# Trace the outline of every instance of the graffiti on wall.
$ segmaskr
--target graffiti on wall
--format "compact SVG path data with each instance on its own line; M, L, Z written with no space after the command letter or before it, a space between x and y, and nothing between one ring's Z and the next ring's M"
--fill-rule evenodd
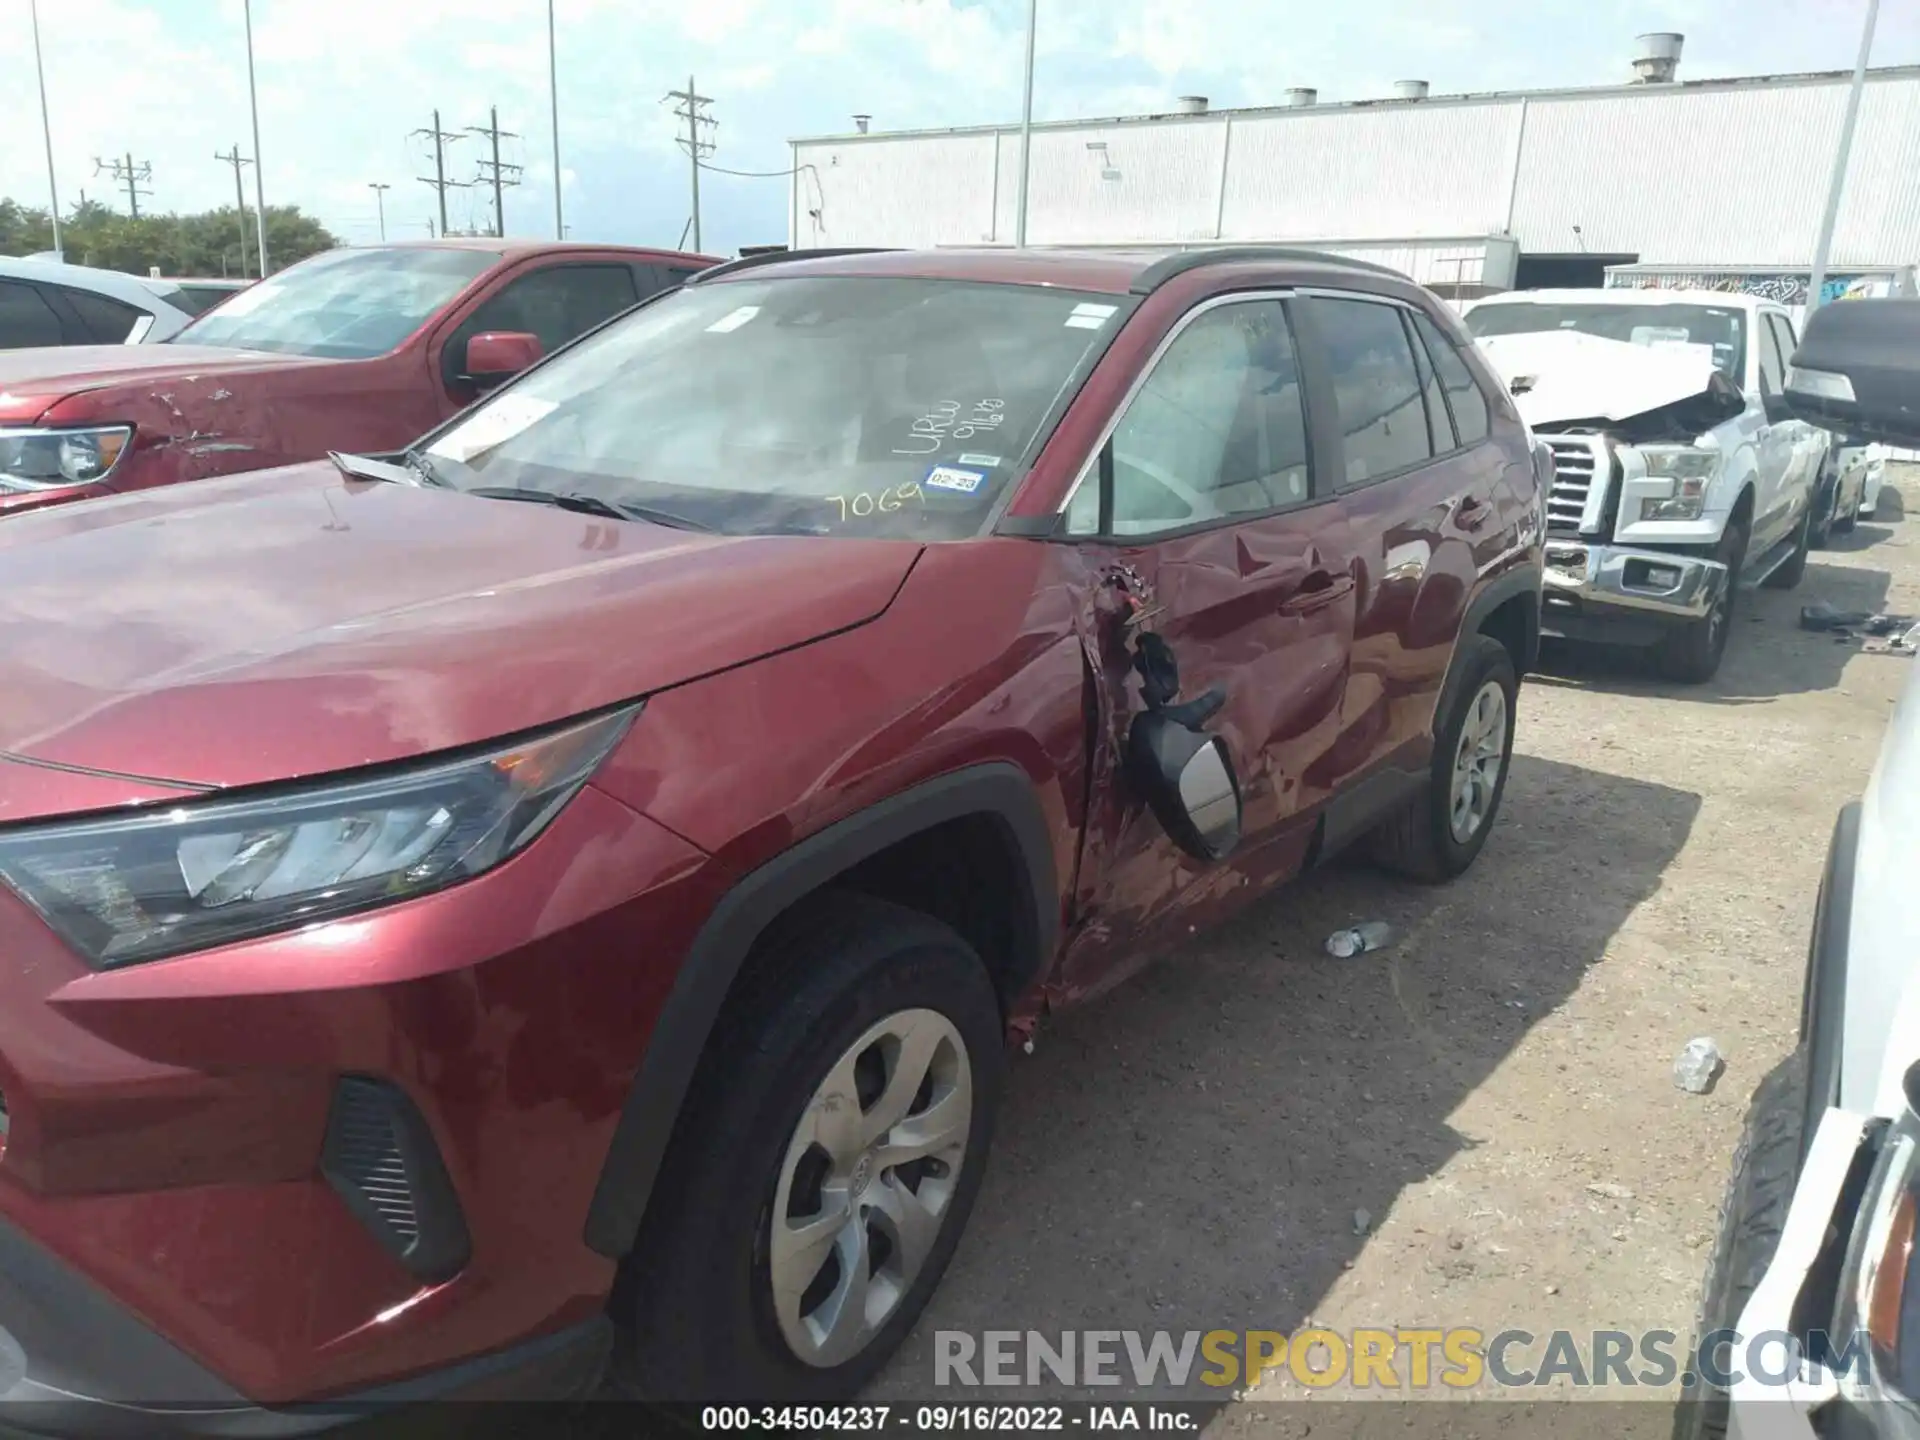
M1805 274L1701 273L1607 273L1606 288L1643 288L1703 290L1751 295L1789 306L1806 306L1811 276ZM1822 286L1822 302L1887 296L1900 293L1893 277L1884 274L1828 276Z

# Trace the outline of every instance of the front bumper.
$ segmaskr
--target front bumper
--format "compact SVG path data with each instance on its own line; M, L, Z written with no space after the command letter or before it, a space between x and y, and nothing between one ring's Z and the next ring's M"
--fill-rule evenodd
M125 1438L131 1440L179 1436L277 1437L309 1434L400 1407L432 1401L570 1398L590 1393L604 1369L612 1331L604 1317L408 1381L302 1406L270 1408L254 1404L165 1340L70 1267L32 1242L19 1229L0 1220L0 1436Z
M1641 631L1648 640L1657 639L1666 627L1704 619L1724 592L1730 574L1725 564L1667 550L1643 549L1550 539L1545 546L1542 633L1569 639L1597 638L1631 640Z

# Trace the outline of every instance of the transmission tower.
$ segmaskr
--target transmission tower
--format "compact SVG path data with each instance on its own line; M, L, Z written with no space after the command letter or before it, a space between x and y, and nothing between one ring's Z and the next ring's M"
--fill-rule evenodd
M497 107L490 107L490 124L486 127L469 127L472 133L488 138L491 143L491 158L479 160L480 182L490 182L493 194L494 220L494 236L504 237L503 189L520 185L523 169L521 165L502 162L500 158L500 140L521 138L514 132L503 132L498 125Z
M702 159L714 152L715 142L703 138L703 126L710 130L717 128L717 122L705 112L713 103L712 99L698 94L694 79L690 76L685 91L671 91L662 99L680 102L673 113L686 122L687 132L677 143L690 155L692 202L691 225L695 252L701 250L700 196L699 177Z
M126 187L131 215L136 220L139 216L139 197L153 193L150 188L141 188L141 182L150 181L152 176L151 162L143 161L136 164L130 151L123 160L117 158L109 162L96 158L96 174L105 173L110 174L115 183Z
M444 235L447 231L446 191L450 188L466 188L472 182L456 182L445 179L444 149L447 142L464 138L460 132L445 132L440 127L440 114L437 108L432 112L432 128L413 131L412 135L429 137L433 141L434 177L417 177L422 182L434 188L437 196L440 234Z

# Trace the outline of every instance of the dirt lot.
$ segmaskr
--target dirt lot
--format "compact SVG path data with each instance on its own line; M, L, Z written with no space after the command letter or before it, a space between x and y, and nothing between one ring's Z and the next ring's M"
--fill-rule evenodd
M1051 1025L1015 1070L987 1185L958 1258L930 1312L870 1399L928 1400L936 1329L1277 1329L1417 1325L1688 1332L1725 1173L1750 1088L1793 1045L1815 892L1835 810L1862 789L1895 697L1914 662L1797 629L1802 603L1920 611L1920 529L1890 485L1878 517L1816 555L1799 590L1748 592L1721 676L1706 688L1671 687L1623 657L1563 654L1523 692L1514 765L1499 824L1476 870L1450 887L1427 891L1354 868L1317 875L1166 961L1110 997ZM1670 1064L1688 1037L1717 1038L1729 1069L1707 1097L1676 1090ZM1263 1406L1266 1390L1216 1411L1212 1431L1305 1432L1300 1406ZM1370 917L1391 920L1403 938L1386 953L1339 962L1320 950L1331 929ZM1664 1406L1636 1406L1636 1433L1664 1429ZM1316 1435L1342 1428L1330 1405L1313 1405ZM1920 468L1905 471L1907 505L1920 507ZM1033 1399L1002 1390L945 1398Z

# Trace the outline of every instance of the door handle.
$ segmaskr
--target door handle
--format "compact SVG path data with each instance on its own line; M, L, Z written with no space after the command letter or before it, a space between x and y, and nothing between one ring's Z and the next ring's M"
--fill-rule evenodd
M1455 508L1455 520L1463 529L1474 530L1480 528L1489 517L1490 511L1488 504L1477 497L1470 494L1461 499Z
M1309 574L1298 589L1281 602L1278 608L1281 614L1292 616L1307 615L1334 603L1353 592L1356 586L1350 574L1334 575L1326 570L1318 570Z

